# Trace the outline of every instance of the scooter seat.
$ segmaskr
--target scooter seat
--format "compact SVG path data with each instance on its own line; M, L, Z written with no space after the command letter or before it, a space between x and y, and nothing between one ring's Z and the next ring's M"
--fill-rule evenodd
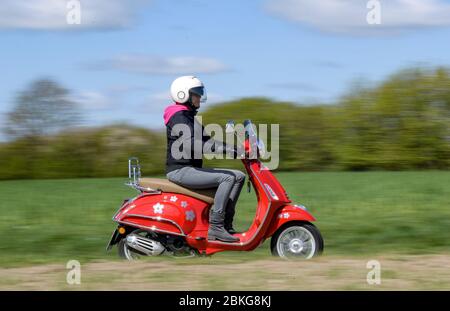
M167 192L176 193L187 195L201 200L210 204L214 203L214 198L217 188L203 189L189 189L181 186L170 181L166 179L150 178L139 178L139 185L144 188L150 188L154 190L159 190L163 192Z

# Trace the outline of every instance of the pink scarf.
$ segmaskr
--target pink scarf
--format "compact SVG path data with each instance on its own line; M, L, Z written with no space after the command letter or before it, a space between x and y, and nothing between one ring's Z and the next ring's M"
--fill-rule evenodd
M172 116L177 112L185 110L189 110L189 108L187 106L175 103L165 108L164 114L163 116L165 125L167 125L167 124Z

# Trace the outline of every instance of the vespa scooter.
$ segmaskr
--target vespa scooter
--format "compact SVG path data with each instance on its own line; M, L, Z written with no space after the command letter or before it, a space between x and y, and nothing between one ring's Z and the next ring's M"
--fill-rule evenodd
M250 119L244 122L245 134L244 147L246 156L256 149L257 157L243 156L242 161L257 197L257 205L254 219L247 231L234 234L240 241L234 242L211 241L207 239L209 211L214 201L215 189L197 190L186 188L164 179L150 178L141 178L140 164L138 158L130 158L128 163L129 171L129 180L128 185L140 192L135 198L125 200L113 218L118 225L106 249L111 250L113 245L117 245L120 256L128 260L135 260L142 256L155 256L165 254L178 257L183 256L209 255L224 251L252 251L267 239L271 238L270 248L273 255L285 258L309 259L322 253L324 245L320 231L311 223L316 220L303 205L293 204L281 184L272 173L260 160L258 156L264 151L264 143L257 138ZM230 122L227 126L227 130L234 126Z

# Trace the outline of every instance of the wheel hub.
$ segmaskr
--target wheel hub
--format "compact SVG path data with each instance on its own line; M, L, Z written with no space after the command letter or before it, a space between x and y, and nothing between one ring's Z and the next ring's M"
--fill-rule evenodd
M297 238L293 238L289 243L289 249L292 253L296 253L297 254L301 252L303 250L304 246L304 242L301 240Z

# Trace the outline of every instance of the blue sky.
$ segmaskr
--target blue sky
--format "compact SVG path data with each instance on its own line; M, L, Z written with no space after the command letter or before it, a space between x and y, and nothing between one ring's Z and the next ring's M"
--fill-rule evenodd
M163 128L162 110L170 101L168 91L171 81L179 75L190 73L197 75L206 85L209 101L206 105L246 96L263 96L305 104L320 102L331 103L350 88L352 84L362 82L373 83L402 68L415 65L450 65L450 0L381 0L381 25L368 25L365 19L368 11L365 0L268 0L264 1L150 0L81 0L81 25L68 25L65 21L67 0L36 0L31 4L24 0L4 0L0 6L0 33L1 37L0 62L0 114L10 110L15 94L36 78L50 76L72 91L72 96L83 105L86 116L86 125L100 125L118 121L124 121L151 128Z

